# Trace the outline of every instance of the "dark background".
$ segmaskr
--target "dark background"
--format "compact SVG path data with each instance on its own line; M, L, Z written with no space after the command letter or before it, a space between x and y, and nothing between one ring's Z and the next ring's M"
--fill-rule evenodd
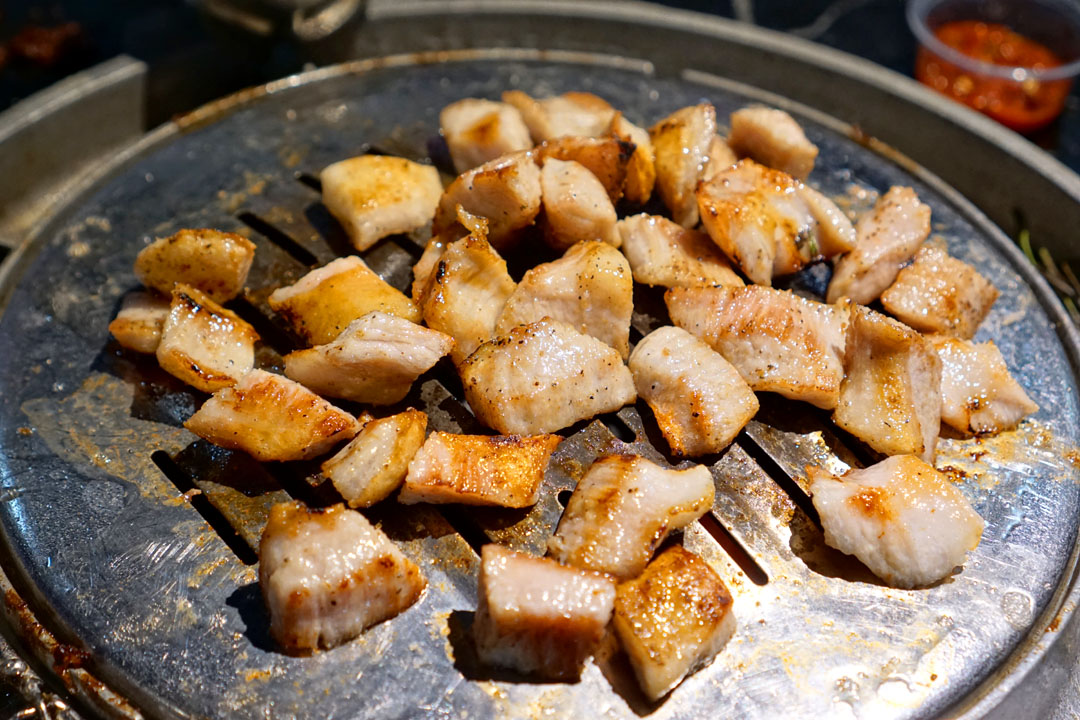
M147 116L149 126L155 126L175 115L245 86L254 85L301 70L304 60L287 42L268 43L256 52L231 50L228 40L202 17L190 0L0 0L0 110L69 74L124 52L145 62L150 66ZM661 4L747 21L807 38L873 61L910 76L916 45L904 19L904 0L668 0ZM1080 169L1080 102L1075 89L1062 120L1032 139L1075 169ZM42 28L50 29L55 51L41 50Z

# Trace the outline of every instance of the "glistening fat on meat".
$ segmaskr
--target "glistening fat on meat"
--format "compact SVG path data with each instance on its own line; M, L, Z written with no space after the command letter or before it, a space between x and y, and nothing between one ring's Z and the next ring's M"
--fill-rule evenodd
M330 343L289 353L284 359L286 376L323 395L364 403L384 405L398 402L406 396L414 381L454 348L455 340L450 336L387 313L375 311L349 323L342 333Z
M510 332L480 346L459 368L468 405L481 421L502 433L525 435L553 432L601 413L616 410L637 399L632 377L617 350L556 320L545 319L538 322L513 328Z
M517 326L540 321L546 317L564 323L613 347L625 358L629 353L629 334L633 308L633 279L629 264L623 254L605 242L585 241L572 246L560 259L538 265L527 271L504 305L495 329L496 335L504 335Z
M580 675L585 661L595 650L610 619L615 595L615 583L605 575L562 565L552 559L532 557L495 545L485 545L482 550L478 593L479 599L473 629L477 652L481 661L489 665L514 669L525 674L562 681L575 681Z
M687 526L713 507L715 487L709 470L699 465L683 470L666 469L644 458L630 455L606 455L594 462L579 481L568 502L555 534L548 542L549 555L566 564L606 573L623 581L635 577L644 569L655 551L671 531Z
M299 653L336 646L355 637L370 626L399 614L418 600L427 583L415 563L405 557L383 532L371 525L363 515L340 505L311 511L296 502L277 504L272 508L260 541L259 556L259 583L270 614L271 635L286 650Z
M422 319L419 308L402 293L385 282L357 256L347 256L335 260L306 274L294 284L276 289L268 298L269 306L290 324L296 334L309 343L315 345L330 343L347 328L351 322L373 311L386 312L416 323Z
M836 477L818 468L808 466L814 505L820 516L827 544L859 559L876 575L892 586L906 588L927 586L944 578L965 562L966 554L978 545L985 525L961 491L933 467L913 456L902 455L889 458L873 466Z
M285 461L309 459L326 453L338 443L351 438L360 430L360 424L352 415L332 405L300 384L281 376L256 369L248 372L233 386L217 391L183 425L200 437L222 447L242 450L261 461Z
M559 435L510 436L461 435L436 431L431 434L409 464L407 478L398 500L409 505L419 502L498 506L513 508L529 507L536 504L550 456L562 439Z

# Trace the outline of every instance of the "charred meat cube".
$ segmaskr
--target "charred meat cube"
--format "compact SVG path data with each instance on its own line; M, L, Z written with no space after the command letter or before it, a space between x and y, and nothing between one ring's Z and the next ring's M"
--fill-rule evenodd
M929 462L933 462L940 425L942 366L933 346L915 331L892 319L857 305L852 311L848 330L844 360L844 376L833 418L836 424L885 455L916 455Z
M617 225L622 239L622 251L629 262L635 281L648 285L670 287L689 287L718 285L731 286L743 286L744 282L732 268L726 257L706 234L685 228L661 216L640 214L620 220Z
M159 239L139 252L135 262L135 274L144 285L166 295L172 292L174 284L182 283L200 290L216 302L224 303L238 295L243 288L254 257L255 245L248 239L237 234L210 229L182 229L170 237Z
M623 191L623 195L628 202L643 206L650 198L654 188L656 176L655 158L650 137L646 130L628 121L621 113L617 113L611 123L611 134L624 143L634 145L634 149L627 163Z
M162 327L161 338L155 352L160 366L172 375L205 392L211 392L232 385L254 366L254 343L259 337L252 326L193 287L178 283L173 290L169 312Z
M543 224L545 240L552 248L562 251L581 241L603 241L617 247L621 240L616 230L617 215L614 207L599 180L587 168L573 161L563 161L556 158L547 158L540 173L544 209Z
M818 148L808 140L802 128L789 114L781 110L763 107L750 107L733 112L730 117L731 130L727 142L740 157L749 157L767 166L784 172L804 181L812 170L818 153Z
M1038 406L1011 375L1000 352L993 342L977 343L944 336L928 336L928 340L934 347L941 362L941 421L963 433L980 434L991 434L1014 428L1024 417L1038 411Z
M321 465L322 474L329 479L350 507L368 507L384 499L400 486L406 475L409 463L424 442L427 419L426 413L410 408L404 412L387 417L368 420L357 435L338 453Z
M701 180L706 181L710 180L721 172L726 170L738 162L738 157L724 138L716 134L710 141L708 152L708 160L702 173Z
M708 150L716 134L716 109L707 102L677 110L656 124L649 128L649 137L652 141L652 153L656 155L657 189L664 204L671 210L673 219L686 229L698 225L698 202L693 192L702 176L708 163Z
M827 293L827 301L831 303L846 297L860 304L868 304L879 297L895 280L903 264L910 260L929 235L931 211L929 207L922 203L912 188L894 186L880 199L870 213L860 218L855 227L857 240L854 249L837 260Z
M516 436L459 435L437 431L429 436L411 461L399 501L408 504L420 502L499 506L514 508L528 507L536 503L550 455L561 440L559 435Z
M411 288L412 300L422 307L426 292L431 284L431 279L447 247L450 243L470 235L477 239L486 241L488 230L488 222L486 218L475 216L458 206L457 211L457 221L455 225L444 230L442 234L432 236L426 245L424 251L413 267L413 282Z
M983 521L964 496L947 478L925 462L910 454L889 458L868 468L850 471L838 478L819 468L808 467L814 506L819 512L827 544L862 561L873 573L892 586L904 588L922 587L941 580L966 561L966 553L977 548L984 526Z
M483 237L469 235L448 245L438 262L423 295L422 310L424 320L428 326L454 338L455 344L451 351L451 357L456 364L460 364L479 346L493 337L499 316L516 286L508 271L504 260Z
M636 577L645 567L655 551L671 531L687 526L710 509L714 499L714 484L710 472L700 465L684 470L666 469L642 457L626 455L607 455L594 462L578 483L569 500L555 534L548 542L549 554L562 563L610 574L622 580Z
M630 661L642 690L650 700L656 701L676 687L688 674L712 661L735 632L735 623L731 595L721 579L703 559L679 546L672 546L653 560L640 576L617 586L613 618L614 629Z
M350 414L335 407L303 386L284 377L260 370L251 370L233 386L217 391L183 424L188 430L218 446L241 450L261 461L285 461L309 459L328 452L337 443L352 438L360 429L360 423Z
M633 280L629 265L621 253L606 243L590 241L574 245L558 260L538 265L527 272L504 305L496 327L496 335L504 335L516 326L539 321L546 317L562 322L613 347L625 358L629 353L629 334L633 305Z
M599 138L570 136L566 136L544 142L534 152L539 162L545 164L551 159L576 162L594 175L606 191L611 202L615 203L622 197L629 165L633 156L634 147L616 137L603 137Z
M673 323L702 339L734 366L753 390L774 392L828 409L836 406L843 374L847 312L845 308L804 299L789 292L753 285L740 288L672 288L665 293L665 301Z
M440 113L441 130L457 172L461 173L512 152L532 149L533 145L529 132L519 111L511 105L484 99L466 98L446 106Z
M171 299L147 292L133 291L124 297L121 308L117 315L110 323L108 329L121 346L138 352L150 354L155 353L160 342L165 321L170 311Z
M417 601L427 584L420 571L379 529L374 527L359 513L340 505L318 510L309 510L296 501L274 505L259 543L259 582L271 620L271 635L285 650L300 653L339 645L357 636L368 627L399 614Z
M365 403L385 405L396 403L404 398L417 378L432 367L454 347L454 340L449 336L387 313L375 311L351 322L339 336L330 343L289 353L284 359L286 376L323 395Z
M716 110L711 104L704 103L680 109L662 120L649 130L655 156L656 190L678 224L688 228L696 226L699 218L698 207L695 191L708 163L710 146L716 134Z
M327 208L342 225L354 247L360 252L367 249L386 236L409 232L423 227L432 220L443 189L436 168L398 157L375 155L363 155L338 162L326 167L320 174L323 201Z
M696 195L702 221L710 237L755 284L770 285L773 277L793 273L814 259L850 248L854 231L846 217L831 201L790 176L749 160L743 160L699 184Z
M480 346L459 368L466 398L472 410L482 422L502 433L527 435L555 431L598 414L616 410L636 399L632 376L617 351L601 341L577 331L563 323L548 318L538 322L513 328L508 333Z
M646 336L637 344L629 362L638 394L648 403L673 454L692 457L719 452L728 445L760 408L756 396L734 367L704 342L681 328L666 326L658 329Z
M290 323L296 334L312 344L327 344L339 336L351 322L373 311L381 311L415 322L422 320L419 309L409 298L385 282L358 257L348 256L336 259L324 266L308 273L294 284L275 290L268 299L271 308Z
M615 112L608 102L593 94L584 92L569 92L559 96L535 99L519 89L502 92L502 100L518 109L535 143L539 143L565 136L597 137L605 133L611 125Z
M519 230L533 224L541 207L540 171L531 152L517 152L500 157L463 173L450 184L441 197L433 225L433 234L441 234L458 222L458 205L469 213L488 219L488 240L498 249L512 245Z
M940 333L964 339L971 339L999 294L998 290L979 274L975 268L935 248L924 247L919 250L912 265L900 270L895 282L881 295L881 303L889 313L914 329L926 333Z

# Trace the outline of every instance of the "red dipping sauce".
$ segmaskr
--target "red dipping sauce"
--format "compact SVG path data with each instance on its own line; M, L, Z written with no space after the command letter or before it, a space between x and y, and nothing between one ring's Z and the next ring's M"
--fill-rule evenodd
M1045 126L1060 114L1071 85L1071 79L1042 82L1030 76L1016 80L979 74L950 63L924 47L920 47L916 59L916 78L924 84L995 119L999 122L1019 132L1030 132ZM933 33L942 43L975 60L995 65L1016 67L1039 71L1061 66L1063 61L1045 46L1013 31L1004 25L971 20L948 22L936 28Z

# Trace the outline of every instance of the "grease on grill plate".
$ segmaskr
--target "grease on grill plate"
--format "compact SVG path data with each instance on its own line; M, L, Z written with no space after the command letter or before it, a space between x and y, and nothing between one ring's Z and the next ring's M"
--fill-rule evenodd
M269 210L240 212L236 218L258 234L250 287L230 306L260 332L256 367L281 370L283 352L317 342L284 358L285 373L345 402L338 410L259 370L228 379L187 425L205 437L279 463L262 466L243 454L197 442L173 456L157 451L153 460L245 564L254 562L256 548L274 548L274 563L263 557L263 589L280 643L293 651L335 645L416 602L424 582L417 567L361 516L337 504L342 496L383 525L447 523L483 561L474 641L450 635L459 670L472 677L469 657L548 677L574 680L591 653L620 695L636 697L611 670L626 660L603 635L615 587L594 569L619 579L614 624L647 699L630 701L647 710L729 642L741 598L761 597L771 581L815 574L878 582L861 567L826 546L804 476L809 463L830 480L877 457L811 409L798 411L804 426L775 421L792 403L762 398L761 412L750 389L775 391L831 410L852 352L846 309L763 288L691 289L718 277L729 286L742 286L723 256L692 250L707 240L654 215L614 223L607 196L647 200L652 181L650 137L593 95L572 93L554 103L510 94L515 106L484 101L454 122L484 122L486 109L520 137L523 114L538 150L488 158L490 147L472 156L461 145L476 128L458 128L450 149L461 176L447 188L434 215L436 235L420 259L420 214L373 176L393 166L427 183L422 205L434 209L431 170L393 159L351 162L364 177L296 174L296 184L334 196L328 209L346 224L349 238L364 257L333 258L350 252L335 225L300 239ZM780 172L762 169L745 187L731 187L739 169L759 170L749 160L728 171L709 160L709 148L725 149L711 105L703 104L674 114L653 128L658 191L684 225L696 225L699 203L707 231L735 264L765 284L843 248L852 227L830 200ZM630 286L633 278L672 287L667 304L696 352L715 356L721 377L695 377L695 360L665 375L662 357L681 350L663 345L634 374L644 399L637 401L623 357L650 332L670 322L658 292ZM376 320L410 325L421 317L447 341L400 370L386 357L345 358L343 339ZM419 458L439 439L456 448L435 473L403 456L393 438L352 446L319 469L309 461L343 440L426 412L429 437ZM134 297L114 325L124 345L146 353L158 323ZM760 161L778 143L791 117L767 116L735 149ZM372 556L356 559L329 537L337 517L356 518ZM586 584L603 598L555 618L541 597L563 583L567 599ZM782 318L760 320L760 308L725 320L712 306L759 297L790 308ZM586 138L548 137L551 128L585 108L590 119L605 118ZM727 387L742 393L735 418L699 417L720 411L694 395ZM554 176L599 175L594 214ZM521 460L529 478L500 478L499 454L526 448L540 443L540 457ZM804 179L817 151L800 132L795 148L775 148ZM367 363L384 379L346 390L337 377ZM314 574L271 587L268 577L298 558ZM275 442L300 417L312 426L312 442ZM614 249L628 233L648 233L659 224L669 238L631 237L629 263ZM349 202L365 184L398 205L379 215L378 198ZM564 437L461 437L490 431L560 434ZM438 509L383 501L405 480L400 503L452 502ZM606 555L631 554L633 560L604 562L581 549L602 546ZM960 492L948 496L973 524L978 519ZM953 569L945 564L911 582L926 585ZM257 399L249 390L272 377L281 385ZM541 266L543 241L567 255ZM316 558L322 535L342 560ZM382 574L402 587L373 587L363 577ZM493 145L521 151L522 139L492 138ZM381 404L378 420L360 412L359 401ZM746 238L768 252L749 263ZM402 295L418 257L412 300ZM407 444L410 456L423 436L423 422ZM670 469L685 453L703 462ZM581 234L611 243L575 244ZM547 550L566 565L533 557ZM312 411L341 420L329 428ZM769 216L752 228L751 210ZM247 476L241 488L222 474ZM821 357L824 371L800 362ZM889 256L888 275L904 260ZM648 267L659 252L664 271ZM460 502L508 506L462 508ZM299 360L320 361L301 373ZM947 556L960 560L971 543ZM596 481L610 466L617 477Z

